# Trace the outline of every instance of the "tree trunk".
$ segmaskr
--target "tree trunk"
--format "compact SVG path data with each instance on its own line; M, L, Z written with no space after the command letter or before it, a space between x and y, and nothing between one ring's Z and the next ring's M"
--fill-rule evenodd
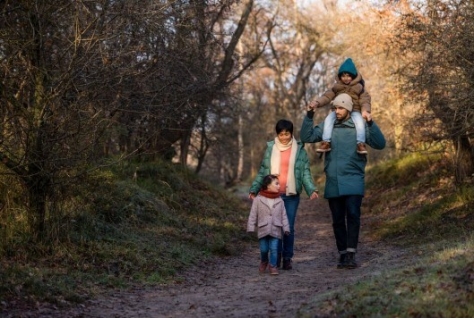
M180 144L180 163L184 166L188 165L187 164L188 152L189 152L190 138L191 133L192 132L188 131L184 133Z
M197 158L197 165L195 171L196 174L199 174L200 171L204 162L207 152L209 148L209 143L207 137L206 130L207 114L203 114L201 118L200 129L200 141L199 148L197 151L196 160Z
M243 132L243 124L242 115L240 114L238 118L238 155L239 153L237 172L236 179L239 183L242 179L244 163L244 153Z
M454 142L456 152L455 157L455 177L456 183L461 183L464 181L474 173L474 153L471 146L467 135L460 135Z
M46 208L48 182L46 177L39 175L33 175L29 180L27 184L29 213L28 212L29 220L29 224L31 231L32 238L35 242L44 238L45 236L45 230Z

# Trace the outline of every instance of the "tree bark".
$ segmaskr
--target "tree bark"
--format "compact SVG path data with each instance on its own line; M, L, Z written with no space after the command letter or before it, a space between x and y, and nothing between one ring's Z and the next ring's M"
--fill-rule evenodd
M467 135L460 135L454 142L456 152L455 157L455 179L457 183L463 183L467 178L471 177L474 172L474 153L470 144L469 139Z

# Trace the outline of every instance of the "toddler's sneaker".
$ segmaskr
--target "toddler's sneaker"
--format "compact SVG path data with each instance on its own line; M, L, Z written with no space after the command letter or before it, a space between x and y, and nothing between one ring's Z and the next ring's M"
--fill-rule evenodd
M357 153L362 154L366 154L368 153L366 148L365 143L358 143L357 146Z
M328 152L331 150L331 143L326 141L322 141L324 142L321 142L319 147L316 151L319 153L323 153Z

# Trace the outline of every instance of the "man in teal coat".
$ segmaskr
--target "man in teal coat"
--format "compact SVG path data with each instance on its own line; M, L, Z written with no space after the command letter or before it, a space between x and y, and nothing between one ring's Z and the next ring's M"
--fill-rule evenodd
M336 243L340 256L337 268L357 268L355 257L359 237L361 208L362 201L365 191L365 168L367 161L366 155L357 154L356 143L356 129L350 115L353 105L351 97L345 93L337 96L333 102L336 114L332 140L332 151L325 154L325 166L326 182L324 196L328 201L332 215L333 227ZM314 109L308 105L307 114L302 125L300 136L302 142L315 143L321 141L325 122L313 127ZM369 114L366 124L366 144L375 149L384 149L386 142L383 134Z

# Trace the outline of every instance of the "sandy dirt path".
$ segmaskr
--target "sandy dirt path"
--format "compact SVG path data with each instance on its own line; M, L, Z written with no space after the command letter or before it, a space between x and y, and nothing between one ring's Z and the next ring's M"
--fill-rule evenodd
M296 229L295 256L293 260L293 269L289 271L280 270L279 276L262 275L258 274L259 252L257 239L238 257L224 258L188 269L182 274L183 282L151 288L136 288L126 291L116 291L67 310L53 309L40 309L34 312L23 313L22 316L35 317L297 317L300 307L320 294L329 292L339 288L346 283L354 282L368 276L374 276L384 270L392 258L401 254L385 244L377 242L369 242L366 236L361 234L357 257L358 268L351 270L335 269L338 256L332 231L330 214L327 202L324 198L311 201L303 196L296 220ZM323 310L314 310L313 316L331 316ZM362 218L362 232L366 230L367 222Z

